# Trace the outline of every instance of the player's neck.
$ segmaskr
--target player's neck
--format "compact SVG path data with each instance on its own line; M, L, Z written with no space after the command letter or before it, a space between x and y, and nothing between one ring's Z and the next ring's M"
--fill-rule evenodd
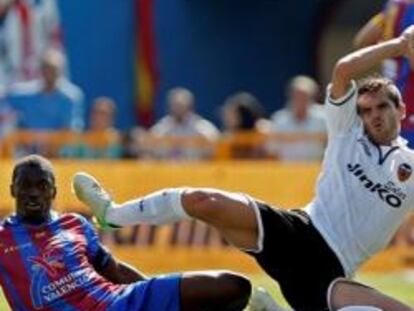
M366 133L367 138L371 141L371 143L378 146L389 147L397 146L399 145L398 140L398 136L392 139L385 141L378 141L373 138L369 133Z
M21 223L34 226L39 226L44 224L48 222L51 218L51 216L50 215L46 217L25 217L21 215L17 215L20 220Z

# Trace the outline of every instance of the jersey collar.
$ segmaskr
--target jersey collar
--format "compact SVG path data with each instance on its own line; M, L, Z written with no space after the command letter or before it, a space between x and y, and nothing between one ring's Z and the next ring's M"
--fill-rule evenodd
M50 224L52 222L58 219L59 215L56 211L52 211L51 210L49 219L43 223L39 225L31 225L23 222L21 218L17 214L13 214L7 217L4 222L5 225L13 226L17 226L22 225L33 227L39 227Z

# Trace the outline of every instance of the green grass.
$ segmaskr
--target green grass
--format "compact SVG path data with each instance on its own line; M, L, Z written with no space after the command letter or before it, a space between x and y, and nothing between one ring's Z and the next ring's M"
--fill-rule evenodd
M368 273L362 274L357 277L357 280L362 282L367 285L380 290L388 295L398 299L401 301L406 303L411 306L414 306L414 271L409 272L388 274L372 274ZM252 278L256 286L262 286L269 290L272 295L277 301L286 306L286 302L282 297L278 288L272 280L264 275L259 276L255 276Z
M414 271L411 272L390 274L366 274L360 275L357 279L386 293L414 307ZM286 305L286 304L274 282L269 278L264 275L255 275L251 277L255 285L266 287L277 300L283 304ZM3 297L3 295L0 295L0 311L9 311L10 309L7 303Z

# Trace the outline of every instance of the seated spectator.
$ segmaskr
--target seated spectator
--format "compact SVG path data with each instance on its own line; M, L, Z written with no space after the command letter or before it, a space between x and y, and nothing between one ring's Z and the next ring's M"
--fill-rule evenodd
M123 132L122 139L122 147L123 151L122 158L127 159L151 158L151 153L155 153L154 150L154 146L150 144L154 142L153 141L152 134L149 134L145 128L137 126Z
M114 128L114 121L116 109L116 104L110 97L99 97L95 99L91 110L89 124L89 129L81 136L81 141L75 144L65 146L61 151L60 156L63 157L88 158L107 158L114 159L122 157L122 151L121 136L117 129Z
M14 112L5 100L4 95L4 91L2 87L0 85L0 144L3 139L6 136L14 130L15 128L16 117Z
M0 83L5 84L7 87L13 83L27 81L40 78L41 72L39 64L42 57L45 51L50 48L55 48L64 51L61 32L58 0L0 0Z
M26 130L66 130L81 131L84 123L83 118L83 93L79 88L62 76L62 70L64 66L64 58L62 54L56 50L48 50L44 55L41 65L42 79L27 82L17 83L11 87L10 91L7 97L8 102L16 112L18 117L18 128Z
M321 160L324 152L324 136L326 132L326 126L321 105L316 104L315 99L318 92L318 84L312 79L305 76L297 76L291 80L288 89L288 99L286 107L274 113L271 119L271 132L281 135L275 137L276 140L268 144L268 150L271 155L283 161L306 161ZM304 134L303 138L299 138L301 134ZM311 136L306 134L316 134Z
M154 155L159 158L180 159L199 159L211 156L211 150L201 143L204 141L209 142L215 141L219 136L219 131L213 124L196 113L194 107L194 95L187 89L179 87L170 90L167 95L167 101L169 108L169 113L161 119L150 129L150 133L156 137L163 138L168 137L175 138L168 143L167 141L157 143L157 150Z
M222 120L224 128L224 133L227 138L229 138L230 148L230 156L234 158L256 158L264 156L262 142L259 134L263 133L263 126L266 122L264 118L264 110L260 102L251 94L247 92L239 92L226 99L222 112Z

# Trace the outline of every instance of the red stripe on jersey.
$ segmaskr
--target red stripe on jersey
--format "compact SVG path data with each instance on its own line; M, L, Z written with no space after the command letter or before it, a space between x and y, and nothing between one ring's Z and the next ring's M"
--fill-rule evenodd
M82 241L70 241L74 244L77 244L75 248L80 250L77 255L78 265L93 268L87 257L87 242L86 237L83 232L82 226L82 222L77 218L69 214L68 214L61 217L59 221L59 226L62 231L66 232L74 236L82 236ZM104 311L108 308L108 304L104 300L95 298L91 293L82 288L79 288L76 298L82 297L81 301L75 301L70 303L75 306L81 310L91 309L92 308L97 311ZM100 289L104 290L106 286L107 287L111 288L112 283L107 281L100 275L94 282L94 292L96 289ZM50 238L53 234L53 232L49 230Z
M38 251L40 257L34 258L27 258L32 262L38 261L42 261L43 264L40 266L48 266L48 269L46 269L49 279L53 278L54 274L48 273L53 270L54 273L56 273L57 265L55 267L55 264L48 262L48 257L52 255L52 253L46 250L50 237L54 236L52 232L45 226L40 227L31 227L27 228L27 232L33 242L33 246L34 245ZM76 308L76 306L66 299L61 298L62 303L70 305ZM64 269L62 265L60 269L61 274ZM55 252L53 255L57 255Z
M406 105L406 117L402 122L402 128L405 130L414 130L414 121L412 120L412 116L414 116L414 87L410 87L414 85L414 73L412 72L411 71L406 82L406 86L402 92L403 100Z
M25 265L18 247L22 247L17 244L13 236L12 228L3 229L0 233L0 239L1 243L0 252L0 264L4 267L5 273L9 274L11 280L14 284L19 296L23 301L24 306L30 309L34 306L31 299L29 287L31 283L31 279L29 274L26 270ZM3 286L3 290L9 302L13 301L11 293L8 292L7 286ZM41 310L44 311L52 311L49 307Z
M67 214L61 218L60 227L67 230L75 232L80 235L84 238L85 248L89 242L86 237L87 235L85 231L85 226L80 219L70 214ZM96 279L96 284L95 286L104 292L110 293L112 297L115 297L125 289L129 286L126 284L115 284L107 280L98 274L99 279ZM93 297L101 302L105 306L102 306L104 311L108 307L108 303L112 303L112 300L107 301L104 303L102 297ZM85 255L83 259L85 264L92 267L95 271L88 259L86 248L85 250Z

